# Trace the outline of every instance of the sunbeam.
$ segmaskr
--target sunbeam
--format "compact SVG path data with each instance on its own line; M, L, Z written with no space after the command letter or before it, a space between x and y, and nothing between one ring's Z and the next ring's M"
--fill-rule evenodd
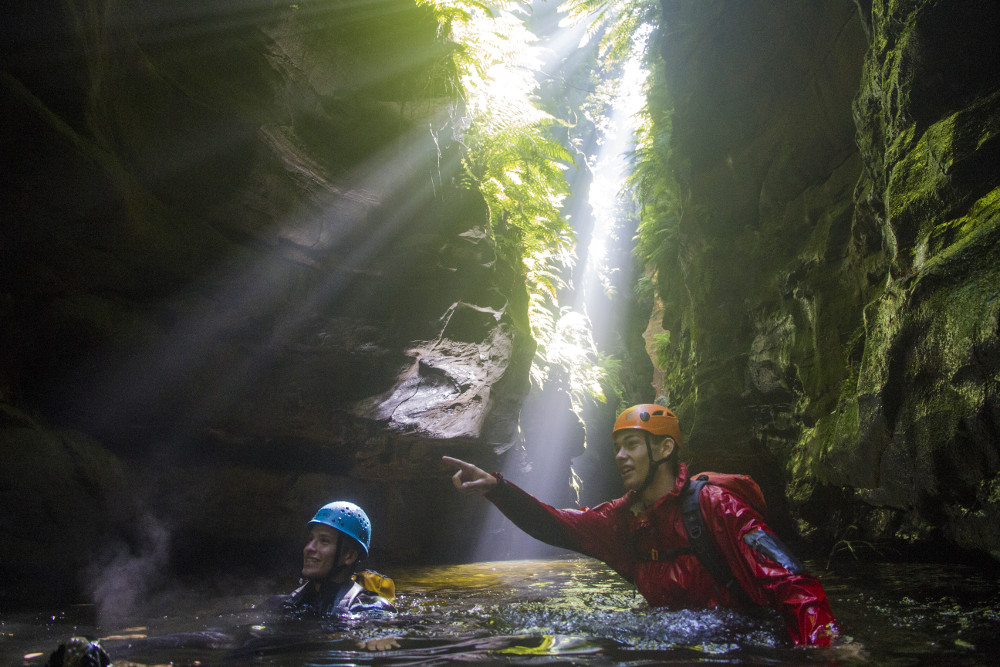
M369 272L385 270L372 264L388 246L406 237L405 228L417 219L429 219L421 210L434 200L434 180L450 179L459 168L451 159L440 165L427 146L433 143L426 128L414 130L391 147L375 154L343 181L351 185L345 190L288 157L286 171L300 178L305 170L315 194L309 204L286 214L285 223L271 233L283 252L266 263L239 256L218 267L191 287L205 308L173 324L171 335L161 347L138 349L127 367L107 378L102 386L85 392L83 413L100 420L101 431L110 431L161 415L185 415L183 429L199 427L236 408L248 395L267 394L261 382L274 358L335 304L356 301L355 309L371 312L384 308L364 286ZM227 359L218 357L218 348L240 340L260 347L260 354ZM189 384L194 376L210 384L197 397L177 395L177 388ZM193 295L176 295L176 299L186 301Z
M597 357L618 325L616 311L612 304L622 268L607 253L613 238L629 238L637 223L623 191L628 170L626 158L632 147L637 113L642 108L645 73L642 62L648 30L637 35L631 54L618 76L610 78L593 91L604 100L604 111L591 118L597 129L594 139L572 138L581 171L574 179L575 195L568 200L564 212L576 232L575 254L562 261L566 282L556 302L543 307L553 314L550 328L535 329L540 349L533 372L533 390L522 412L522 424L531 430L522 433L523 449L511 452L504 461L502 473L552 504L567 506L579 501L580 480L571 461L584 452L586 436L581 414L588 398L602 393ZM552 31L539 37L547 53L536 76L543 87L541 105L548 106L546 95L564 95L574 86L591 85L595 44L586 45L586 23L543 13L535 18L535 29ZM552 554L556 551L512 529L498 513L489 514L474 553L477 559L526 558Z
M510 5L490 13L476 3L418 3L421 14L399 13L400 2L300 3L272 11L251 1L232 5L183 3L175 8L141 2L127 14L99 17L84 41L91 64L104 78L94 78L95 145L134 219L149 224L143 211L154 210L163 227L147 233L172 251L170 268L179 276L113 344L80 358L76 369L60 375L56 408L121 453L138 452L137 437L161 459L210 457L213 447L305 442L331 460L311 464L340 474L349 463L344 443L329 443L331 430L356 417L418 433L431 410L459 414L463 386L442 380L440 396L412 401L416 415L395 410L423 380L419 342L446 339L455 313L498 324L509 304L500 292L464 304L476 280L446 285L463 266L441 265L441 240L483 238L484 255L470 259L485 271L508 271L527 286L529 324L540 349L531 373L539 393L525 412L552 416L534 423L505 461L512 478L529 471L527 482L555 502L576 502L571 459L584 451L582 403L600 392L595 317L606 331L614 322L595 298L608 298L604 249L622 215L608 206L618 173L610 164L626 150L625 111L603 121L595 115L603 101L580 111L591 90L596 44L585 44L586 25L566 22L552 4ZM440 39L418 50L408 43L411 18ZM449 422L442 416L441 441L477 437L481 432ZM492 408L489 382L476 398L480 426ZM481 558L533 553L484 543ZM123 113L141 99L153 105L143 123ZM173 240L196 228L213 246L188 239L177 251ZM490 337L481 344L495 367L506 367L502 349L493 354ZM229 77L221 74L237 56L252 63ZM269 115L275 83L281 81L283 106ZM463 191L471 191L479 203L466 215ZM509 428L495 447L511 447ZM441 364L461 374L461 363Z

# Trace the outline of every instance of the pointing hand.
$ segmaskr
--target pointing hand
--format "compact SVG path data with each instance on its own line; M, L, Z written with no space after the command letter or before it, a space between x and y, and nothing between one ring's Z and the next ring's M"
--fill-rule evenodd
M452 476L453 485L462 493L483 495L491 491L497 485L497 480L494 476L467 462L444 455L441 460L458 471Z

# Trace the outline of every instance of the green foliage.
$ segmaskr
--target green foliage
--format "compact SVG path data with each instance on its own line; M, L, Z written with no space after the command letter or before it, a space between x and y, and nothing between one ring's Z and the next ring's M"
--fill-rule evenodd
M417 0L432 8L438 19L441 33L455 43L452 57L459 84L459 94L470 122L464 138L466 148L465 167L471 182L481 191L489 207L491 228L500 256L513 266L521 265L529 278L540 282L528 286L534 292L555 290L556 264L572 258L573 232L561 214L561 204L569 190L563 171L573 160L568 150L552 139L547 129L555 120L537 107L532 96L537 86L533 73L539 64L534 45L535 37L526 29L516 12L525 5L515 2L479 2L467 0Z
M600 370L600 382L602 389L602 401L616 407L615 412L619 412L626 402L626 391L624 377L625 372L622 361L613 356L600 353L598 357L598 366Z
M500 257L515 265L523 259L527 266L529 275L537 279L537 289L553 292L559 287L553 264L567 265L572 262L573 234L561 213L561 204L568 191L563 166L572 159L565 149L546 135L542 127L535 125L517 130L508 130L487 135L475 130L469 135L469 145L474 149L466 156L466 168L485 198L490 210L490 219Z
M566 0L559 7L572 18L578 20L589 19L587 35L590 39L600 34L600 57L609 68L620 65L632 52L635 37L644 25L654 25L657 21L659 4L651 0Z
M633 288L633 293L637 301L643 303L652 302L656 294L656 285L654 280L654 276L646 274L638 278Z
M670 331L654 335L654 344L655 362L658 368L663 369L667 368L669 363L671 350L670 348L671 338Z
M618 391L620 363L605 355L598 355L591 334L592 327L586 315L566 307L561 308L556 315L552 311L553 304L542 296L533 294L533 307L539 310L533 319L533 334L538 342L535 362L532 368L532 382L539 386L544 386L551 372L555 371L565 379L571 403L575 412L580 413L585 403L589 401L606 402L606 389ZM612 371L618 373L614 378L608 374Z
M672 176L669 146L671 131L671 106L663 80L664 68L656 45L661 33L660 3L651 0L566 0L561 6L572 17L589 20L588 35L600 35L600 47L605 69L612 70L620 66L637 47L644 48L645 64L650 73L646 90L647 104L640 114L635 147L631 155L632 170L625 186L636 200L640 221L637 234L636 253L644 263L659 267L670 254L676 255L681 205L678 185Z
M677 256L681 206L679 186L673 178L669 142L671 131L671 108L665 93L666 86L662 84L663 64L655 56L650 60L651 72L647 94L647 105L643 112L634 150L631 156L633 165L628 184L636 200L640 218L637 234L636 253L644 263L659 267L668 259Z
M453 43L450 54L456 97L462 101L465 152L464 165L469 184L479 190L488 206L490 227L500 259L522 271L528 291L528 314L531 332L538 345L530 377L537 387L557 377L566 382L575 410L592 401L623 403L625 392L621 361L597 352L586 315L560 305L559 296L567 287L563 278L575 262L575 238L561 211L568 189L564 170L574 163L570 151L552 137L557 120L537 107L535 73L541 60L535 56L535 38L526 29L519 13L528 6L517 2L476 2L465 0L417 0L421 4L431 7L440 24L439 34ZM560 6L572 18L589 21L589 36L595 40L602 71L594 72L591 82L596 91L582 103L587 122L600 124L606 117L622 67L635 50L648 48L650 28L656 24L660 5L654 0L611 1L569 0ZM663 176L667 171L666 137L669 130L669 113L665 103L644 112L645 123L633 158L638 172L628 183L641 205L640 252L645 261L655 261L676 235L677 193ZM651 298L653 281L646 280Z
M465 146L464 167L469 183L479 190L488 206L490 227L499 258L523 273L529 297L528 316L532 335L538 346L531 373L535 386L543 386L554 370L567 379L574 406L586 396L601 395L600 372L592 357L593 343L576 314L559 307L558 293L566 287L562 275L574 262L575 236L562 214L562 204L569 191L564 170L575 162L568 149L552 138L551 129L556 120L537 106L535 99L537 84L533 74L541 64L535 53L534 38L517 15L523 4L435 0L420 0L433 8L443 34L455 43L452 60L468 126L463 138Z

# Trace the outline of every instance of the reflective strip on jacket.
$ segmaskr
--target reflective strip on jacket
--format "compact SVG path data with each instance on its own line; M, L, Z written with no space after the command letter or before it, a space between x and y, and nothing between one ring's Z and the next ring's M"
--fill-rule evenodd
M674 489L644 511L633 512L639 497L633 492L590 509L558 509L541 502L512 483L503 481L487 497L512 521L531 536L554 546L569 549L601 560L634 585L651 606L677 608L739 607L738 597L716 582L694 554L686 553L670 559L670 551L690 547L683 521L680 493L687 478L687 466L681 464ZM701 506L706 526L743 589L755 604L773 607L781 614L794 644L828 646L836 633L835 621L820 581L807 573L796 574L750 547L742 538L758 530L771 532L758 512L734 494L719 486L708 484L701 491Z

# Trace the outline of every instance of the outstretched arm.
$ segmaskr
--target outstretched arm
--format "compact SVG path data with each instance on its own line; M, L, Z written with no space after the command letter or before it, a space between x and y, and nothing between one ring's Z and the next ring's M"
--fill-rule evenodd
M564 521L560 517L562 512L542 503L522 490L506 482L502 483L497 477L467 462L443 455L442 460L457 471L452 476L453 484L460 492L485 496L519 527L533 537L549 544L579 551L579 546L567 538Z
M454 485L461 493L484 495L490 492L496 487L498 480L492 475L474 465L461 460L443 455L442 460L450 466L456 469L452 479Z
M594 509L557 509L538 500L515 485L466 462L449 457L443 457L443 461L456 470L452 478L454 486L462 493L483 495L517 526L531 536L550 545L583 553L602 560L620 572L627 565L626 542L616 531L617 523L612 515L613 509L608 502Z

